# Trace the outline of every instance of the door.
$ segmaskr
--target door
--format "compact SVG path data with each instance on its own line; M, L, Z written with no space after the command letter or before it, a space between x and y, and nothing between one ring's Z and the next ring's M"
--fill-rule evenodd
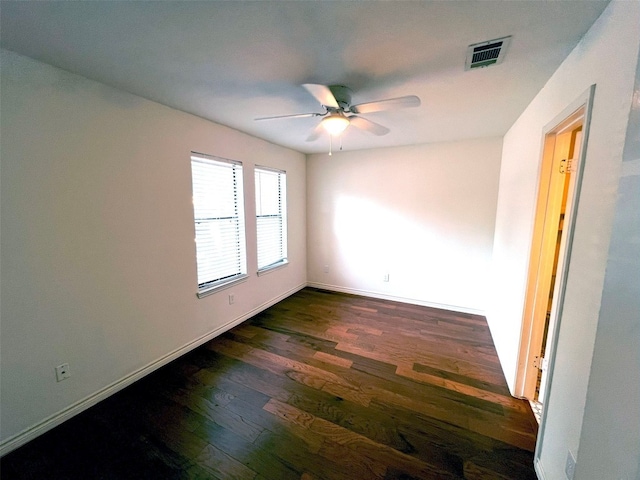
M572 218L575 211L577 188L577 179L580 168L586 107L586 102L563 117L545 133L543 141L543 155L540 173L524 312L522 339L520 350L518 376L516 380L516 395L538 402L542 401L547 386L548 360L551 356L551 347L559 313L559 300L563 295L564 282L559 281L566 272L571 235Z
M536 393L534 400L541 403L546 390L548 374L548 358L550 358L550 351L549 332L554 332L557 319L557 300L559 296L558 288L560 284L557 281L558 273L563 271L565 258L561 253L566 250L567 232L565 220L567 213L571 211L573 196L568 193L575 191L575 179L580 159L580 146L582 135L582 117L578 124L570 126L570 130L560 134L562 138L563 149L560 153L561 159L557 167L563 192L557 192L561 198L555 198L554 202L559 200L560 206L558 214L556 231L551 230L548 234L556 237L555 244L551 246L554 250L553 255L553 263L545 313L545 323L540 354L538 379Z

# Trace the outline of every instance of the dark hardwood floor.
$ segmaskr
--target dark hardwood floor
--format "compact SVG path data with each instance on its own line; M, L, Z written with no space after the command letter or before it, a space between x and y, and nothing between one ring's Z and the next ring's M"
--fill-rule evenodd
M484 317L311 289L305 289L170 364L4 457L1 464L2 479L207 479L305 480L338 479L534 479L533 456L537 425L528 403L510 397Z

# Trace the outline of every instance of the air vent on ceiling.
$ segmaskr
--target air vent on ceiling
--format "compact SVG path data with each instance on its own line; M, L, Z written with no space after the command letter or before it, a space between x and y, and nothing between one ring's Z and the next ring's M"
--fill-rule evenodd
M485 67L501 63L511 40L511 36L501 38L469 45L467 51L467 55L465 65L465 70Z

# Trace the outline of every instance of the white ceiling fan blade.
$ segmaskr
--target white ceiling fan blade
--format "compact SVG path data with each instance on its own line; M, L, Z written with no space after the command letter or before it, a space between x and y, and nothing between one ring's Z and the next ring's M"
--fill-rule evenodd
M318 124L307 138L306 140L307 142L311 142L316 140L324 133L325 133L324 127L322 126L322 122L318 123Z
M316 84L303 84L302 86L312 95L319 101L321 105L334 108L339 108L338 103L335 98L328 86Z
M324 114L318 113L303 113L301 114L294 114L286 115L274 116L255 118L254 120L258 121L267 120L279 119L292 118L303 118L310 117L321 116Z
M421 102L418 96L413 95L365 103L351 106L350 111L353 113L369 113L393 109L415 107L420 106Z
M354 116L349 117L350 125L372 134L379 136L385 135L391 131L388 128L376 123L366 119L362 117Z

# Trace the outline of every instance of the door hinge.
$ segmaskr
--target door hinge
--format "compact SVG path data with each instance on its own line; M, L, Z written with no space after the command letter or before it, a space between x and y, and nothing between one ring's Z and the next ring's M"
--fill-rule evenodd
M535 356L533 362L533 366L538 369L544 371L546 371L548 366L548 362L546 358L538 356Z
M561 174L570 173L575 171L575 164L574 159L564 159L560 162L559 171Z

